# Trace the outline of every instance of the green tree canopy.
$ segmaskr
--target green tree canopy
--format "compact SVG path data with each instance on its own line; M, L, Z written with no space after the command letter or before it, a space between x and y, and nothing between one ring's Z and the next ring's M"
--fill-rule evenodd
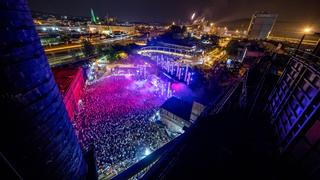
M236 56L238 53L238 49L240 46L240 42L237 40L234 40L230 41L230 42L226 48L226 50L229 55Z
M94 47L91 42L87 40L83 40L82 42L84 50L83 52L86 57L90 57L94 55L95 48Z

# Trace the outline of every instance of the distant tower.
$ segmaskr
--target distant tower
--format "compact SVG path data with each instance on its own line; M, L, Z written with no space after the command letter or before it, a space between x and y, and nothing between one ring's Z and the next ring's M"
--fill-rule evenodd
M0 105L1 107L0 112L2 121L1 128L1 158L5 157L6 161L5 166L15 170L15 174L22 179L85 179L87 171L87 166L73 129L67 112L60 93L56 84L41 43L36 31L30 11L28 7L27 0L20 0L16 1L8 0L0 0L0 18L1 22L0 45Z
M257 13L253 15L248 29L248 38L251 39L257 39L259 40L268 38L271 32L277 18L277 15L275 14L263 13Z
M96 17L92 8L91 9L91 20L95 25L97 22L97 21Z

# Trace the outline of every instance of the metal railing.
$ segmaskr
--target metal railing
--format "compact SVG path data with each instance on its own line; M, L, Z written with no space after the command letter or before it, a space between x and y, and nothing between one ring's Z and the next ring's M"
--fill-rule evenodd
M137 51L139 54L150 53L158 53L167 54L175 56L185 57L187 58L191 58L195 56L195 53L189 50L176 48L169 47L157 46L146 46L148 47L144 47Z
M312 53L301 50L297 50L294 52L290 53L290 57L291 56L294 58L299 59L305 61L302 63L306 64L306 63L310 66L311 66L317 70L318 71L320 71L320 57L315 55L316 54L312 54Z

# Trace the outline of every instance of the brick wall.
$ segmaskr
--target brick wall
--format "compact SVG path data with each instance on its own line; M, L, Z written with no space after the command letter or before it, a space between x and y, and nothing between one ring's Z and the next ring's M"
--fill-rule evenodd
M1 132L6 134L1 134L1 151L11 164L23 178L28 179L70 179L81 179L85 177L86 171L86 164L83 158L82 152L78 143L61 97L51 71L33 23L31 15L26 0L1 0L0 5L0 82L1 127Z

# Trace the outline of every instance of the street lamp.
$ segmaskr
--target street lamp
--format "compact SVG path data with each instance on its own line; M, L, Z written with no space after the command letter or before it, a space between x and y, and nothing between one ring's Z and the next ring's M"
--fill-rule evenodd
M306 27L303 31L303 36L302 36L300 41L296 49L296 52L294 53L297 53L305 37L305 36L311 32L311 28L310 27Z
M311 32L311 28L308 27L304 29L304 33L310 33Z

